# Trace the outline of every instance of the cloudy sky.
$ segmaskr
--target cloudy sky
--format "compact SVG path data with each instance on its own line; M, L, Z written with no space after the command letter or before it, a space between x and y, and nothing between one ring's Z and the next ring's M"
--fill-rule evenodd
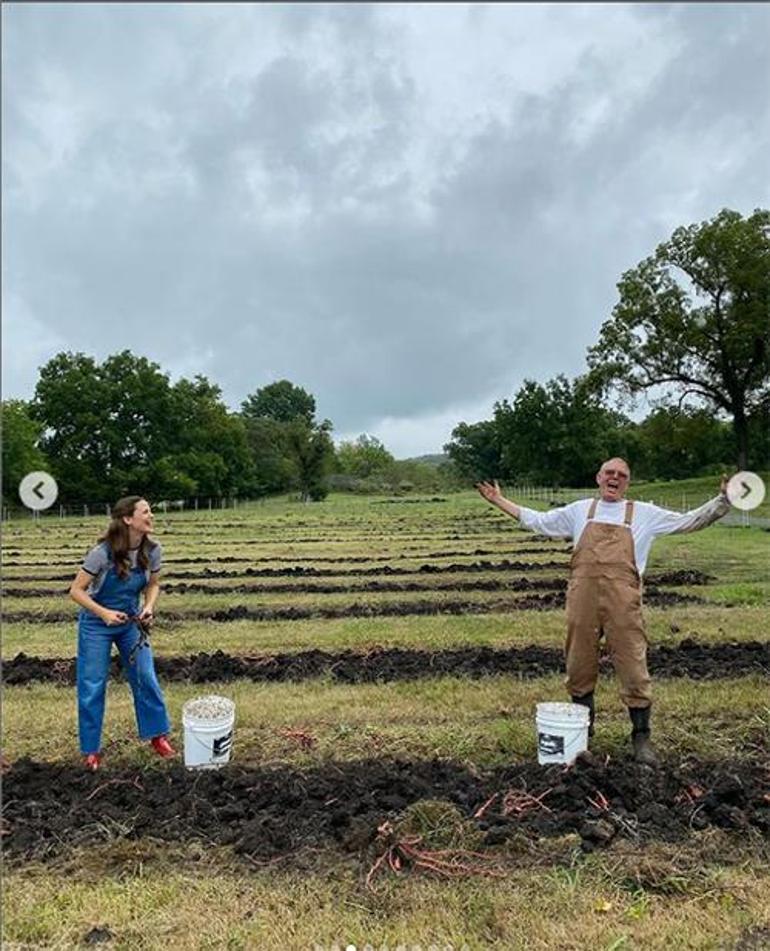
M705 220L727 206L745 213L768 205L770 7L758 4L333 4L40 4L3 4L3 396L30 398L40 365L61 349L104 356L127 347L158 362L174 378L202 373L219 384L232 409L258 387L285 377L316 395L319 415L333 420L336 438L375 434L399 457L439 451L456 422L488 418L495 400L511 396L525 379L578 374L616 298L616 281L680 225Z

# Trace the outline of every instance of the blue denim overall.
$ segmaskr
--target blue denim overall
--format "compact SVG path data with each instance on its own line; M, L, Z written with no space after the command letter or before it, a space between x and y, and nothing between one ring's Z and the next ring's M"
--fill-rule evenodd
M152 652L149 643L137 650L131 663L128 657L141 635L135 622L111 626L89 611L82 609L79 615L78 631L77 686L80 748L83 755L100 751L107 682L109 677L112 642L116 643L120 653L122 666L132 691L139 737L146 740L169 732L170 725L162 692L155 672ZM92 599L102 606L132 616L139 614L139 594L147 586L147 573L138 566L130 570L127 578L121 578L112 564Z

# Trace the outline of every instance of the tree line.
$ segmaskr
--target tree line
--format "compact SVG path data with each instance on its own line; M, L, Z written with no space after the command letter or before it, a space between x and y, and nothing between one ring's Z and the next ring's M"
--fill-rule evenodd
M281 492L294 492L305 501L322 500L331 488L350 490L436 489L447 484L447 475L431 465L395 460L380 441L363 433L356 441L334 445L330 420L317 420L315 397L287 379L273 382L248 395L237 412L231 412L221 398L221 389L202 375L172 383L159 365L125 350L100 362L82 353L59 353L42 368L32 401L3 401L3 497L7 503L15 503L19 482L29 470L51 471L59 485L60 499L69 503L107 501L130 493L157 499L224 498L256 498Z
M173 383L159 365L125 350L100 362L82 353L59 353L42 367L32 401L3 401L2 487L5 503L15 501L19 481L29 470L44 469L56 476L63 501L103 501L134 492L154 499L258 497L289 490L305 500L321 500L331 488L343 490L443 489L486 477L556 486L590 485L598 460L619 454L630 459L636 479L679 478L729 469L770 467L770 211L758 210L746 218L727 208L709 221L679 229L650 256L621 277L617 304L587 355L587 372L571 381L562 375L543 383L527 379L512 398L495 403L492 420L458 424L445 448L448 465L396 460L380 441L366 434L335 448L330 419L317 420L315 397L289 380L275 381L248 395L236 413L225 406L219 386L200 375ZM655 409L643 420L635 423L625 412L642 392L653 396Z
M735 436L731 424L704 408L656 407L642 422L635 422L621 413L604 407L585 376L572 380L559 376L543 384L528 379L512 399L495 403L493 419L473 424L459 423L445 448L456 469L466 480L497 479L505 482L561 487L582 487L592 484L598 461L617 455L630 460L635 480L670 480L734 470L736 463ZM759 458L759 447L768 440L766 421L758 416L749 421L751 431L756 430L756 438L750 443L758 448L756 468L767 468L769 455Z

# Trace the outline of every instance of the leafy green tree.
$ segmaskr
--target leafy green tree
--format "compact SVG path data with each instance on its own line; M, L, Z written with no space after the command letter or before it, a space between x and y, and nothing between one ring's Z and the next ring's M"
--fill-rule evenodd
M182 379L172 387L158 365L127 351L106 358L101 364L81 353L60 353L49 361L41 370L30 412L43 429L41 448L51 460L51 468L60 484L62 497L70 501L101 501L136 492L154 499L195 495L249 494L253 472L244 421L227 410L218 387L199 375L193 381Z
M138 481L143 481L152 486L154 490L149 494L151 498L174 500L191 498L198 494L198 481L180 467L184 462L184 458L172 455L166 455L152 463L145 478L140 477Z
M30 413L45 427L41 447L51 460L53 471L59 481L63 496L71 500L103 500L131 492L149 494L151 487L147 482L151 461L163 451L168 423L168 378L157 365L127 351L109 357L101 364L81 353L59 353L41 369Z
M196 484L196 494L216 497L250 494L253 487L253 469L248 437L244 421L239 415L230 413L222 401L220 388L202 375L197 375L193 380L181 379L170 389L170 418L173 428L173 459L178 470L190 476Z
M674 479L714 472L726 468L732 455L733 449L730 427L728 423L717 418L709 411L702 409L680 409L676 407L659 407L637 426L642 452L643 462L632 461L635 477L650 479Z
M242 415L248 419L261 419L266 418L286 423L299 419L303 420L309 425L313 424L316 406L314 397L301 388L286 380L280 380L257 390L254 394L250 394L242 404Z
M319 424L315 419L316 400L310 393L286 380L279 380L258 390L242 403L241 414L245 424L252 455L255 482L260 493L289 488L297 488L304 500L322 500L328 492L326 478L333 464L334 448L330 435L332 426L328 419Z
M594 376L604 386L615 386L627 397L652 388L667 388L666 400L679 396L679 404L692 397L717 413L726 412L732 420L739 468L746 468L750 459L750 418L766 406L770 392L770 210L757 210L746 218L726 208L711 220L680 228L649 257L623 275L618 285L619 301L601 330L599 342L588 351L588 360Z
M571 381L561 375L542 384L527 379L515 396L513 402L503 401L495 405L494 421L501 449L502 475L509 481L526 481L555 486L580 486L590 484L601 460L620 452L619 437L627 420L603 406L598 394L584 377Z
M40 470L48 471L49 465L46 457L38 446L41 435L41 426L30 417L27 402L20 400L2 401L2 494L5 502L15 504L18 500L18 485L27 473Z
M334 456L334 445L331 438L332 423L328 420L311 426L303 419L297 418L286 424L286 435L289 452L295 466L296 482L303 501L322 501L328 493L326 478L333 464Z
M450 441L443 447L458 475L474 482L501 478L503 470L501 448L497 423L494 419L471 424L461 422L453 429Z
M291 456L285 424L268 417L254 418L243 417L251 455L252 477L254 485L254 494L258 496L285 491L296 482L296 466Z
M579 486L591 483L600 462L608 456L627 453L632 456L638 445L634 424L620 414L607 409L587 376L571 381L562 375L543 384L527 379L511 401L504 400L495 404L493 419L473 424L460 423L452 432L452 440L444 447L456 471L471 480L499 478L509 481L525 481L554 486Z
M376 437L365 434L361 434L354 442L342 442L336 449L336 468L338 472L360 479L365 479L374 475L386 473L395 461L392 455Z

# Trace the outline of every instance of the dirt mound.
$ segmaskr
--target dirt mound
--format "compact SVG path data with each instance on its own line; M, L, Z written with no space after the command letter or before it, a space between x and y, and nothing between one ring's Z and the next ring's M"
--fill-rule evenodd
M586 851L602 846L616 838L680 840L693 830L716 826L746 834L751 827L766 835L770 832L769 762L706 763L695 761L653 770L626 760L600 762L587 753L570 768L524 763L480 775L456 763L437 760L412 762L389 759L325 763L310 769L227 767L217 771L188 772L180 765L144 771L104 769L94 775L74 765L17 760L4 778L4 851L8 861L50 857L74 845L83 845L120 836L174 841L196 839L231 845L240 853L264 860L308 847L335 846L352 853L370 850L380 824L422 800L445 800L476 821L488 847L515 836L541 837L577 833Z
M183 582L164 584L164 592L180 594L188 593L231 594L338 594L364 592L371 593L394 593L446 591L466 592L471 591L503 591L566 590L567 579L530 579L525 577L509 579L479 579L467 581L422 582L418 581L382 581L376 580L347 583L308 582L288 583L261 583L239 584L223 587L204 582ZM49 588L7 588L2 593L3 597L31 598L56 596L65 597L67 589Z
M524 563L505 561L497 563L483 561L437 567L427 563L414 568L386 565L379 567L332 570L294 564L289 568L273 569L246 568L242 571L208 569L198 572L164 572L164 580L175 580L164 585L164 590L177 593L198 592L225 593L332 593L361 591L376 592L503 590L518 591L541 590L566 590L567 577L540 579L527 577L439 582L431 584L414 581L403 582L375 580L350 584L338 583L278 584L239 584L224 589L210 586L203 581L187 580L177 582L176 579L220 579L262 577L271 578L294 577L319 577L338 578L385 575L392 576L423 574L506 572L513 570L539 570L565 567L562 562ZM666 572L646 578L645 592L647 597L660 598L659 586L704 586L716 579L695 569ZM6 588L2 589L2 597L28 598L66 596L66 588ZM36 579L42 581L70 580L71 574L53 574ZM374 561L378 559L359 559L363 561Z
M245 679L260 682L299 681L325 675L338 682L347 683L387 682L453 675L476 678L496 674L510 674L522 679L531 679L564 671L563 652L559 649L531 645L526 647L500 649L477 647L433 652L398 648L332 652L314 650L258 656L229 655L221 651L194 654L188 657L156 657L156 668L163 680L200 683L223 682ZM770 643L757 641L703 644L687 639L677 645L652 648L648 656L650 671L658 677L709 679L770 672ZM73 684L75 680L75 663L69 659L43 659L20 654L3 664L4 681L8 686L38 681ZM602 656L601 667L606 674L612 671L609 657ZM116 657L113 662L112 677L119 677L119 663Z
M164 565L221 564L284 564L297 565L305 561L315 564L363 564L384 563L398 560L424 558L439 559L454 557L466 557L499 556L507 554L539 554L543 552L569 553L570 547L562 544L553 544L551 540L543 539L540 545L521 546L517 544L513 551L478 548L471 550L455 549L425 553L421 546L400 546L400 554L361 556L311 556L305 557L243 556L164 557ZM48 560L25 561L11 559L9 551L4 553L4 565L18 567L42 567L61 560L61 552L57 550ZM40 576L41 580L71 580L73 572L69 572ZM79 548L74 554L76 559L86 553ZM529 542L537 542L538 538L531 538ZM169 575L164 571L164 578Z
M202 581L171 582L164 585L164 591L177 593L246 594L296 594L301 593L332 594L362 592L391 593L443 591L566 591L567 579L563 577L545 579L522 577L487 578L465 581L459 580L427 582L416 581L376 580L345 583L310 582L306 583L272 583L238 584L226 587L218 587ZM684 570L652 576L646 585L646 598L660 599L659 585L707 585L713 578L695 570ZM28 598L66 596L66 588L5 588L1 594L5 597ZM429 573L423 567L411 573ZM343 577L354 572L339 572ZM216 578L222 578L225 573L217 573ZM170 572L166 578L178 577Z
M347 577L396 576L420 574L438 575L504 571L522 571L527 572L550 569L565 569L567 563L563 561L535 562L520 562L505 559L499 562L483 561L445 565L426 563L417 566L401 567L388 564L363 568L339 569L327 569L295 563L285 568L258 568L250 567L240 570L206 568L196 571L164 571L163 579L206 578L245 578L257 577L272 578L295 577ZM65 574L49 576L42 580L71 580L73 572ZM224 561L237 561L237 559L220 559ZM215 559L202 559L207 563ZM367 558L368 563L376 560ZM194 559L184 563L194 563Z
M252 607L245 605L235 605L227 609L212 611L164 611L164 618L170 621L206 620L224 622L247 620L256 621L291 621L309 619L332 619L352 617L370 617L464 615L515 612L519 611L559 609L564 607L565 597L564 592L548 592L543 594L503 600L469 601L458 600L388 601L377 603L355 602L351 604L330 606L316 605L302 606ZM5 612L4 623L33 622L39 624L75 622L76 613L74 609L67 611L40 612L28 611ZM692 604L706 603L701 598L650 588L646 593L646 601L649 606L666 607L687 603Z
M671 586L700 586L708 584L718 579L713 576L696 569L680 569L650 574L645 577L645 587L652 586L666 585Z

